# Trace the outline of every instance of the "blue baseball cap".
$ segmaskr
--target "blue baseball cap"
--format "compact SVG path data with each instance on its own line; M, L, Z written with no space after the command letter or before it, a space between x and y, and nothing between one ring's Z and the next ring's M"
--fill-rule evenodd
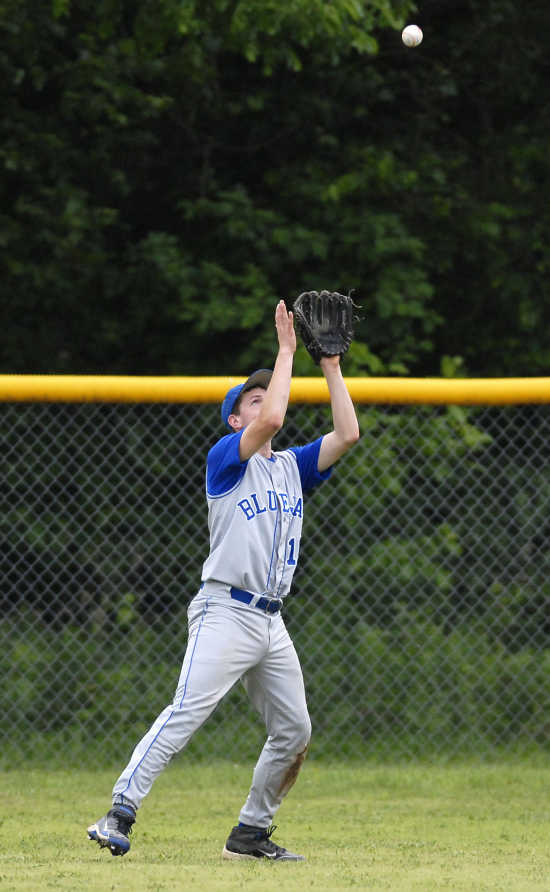
M256 387L261 387L266 390L273 374L272 370L264 369L259 369L252 373L247 380L243 383L230 388L225 397L221 406L221 418L224 425L229 427L228 422L228 417L232 414L236 403L242 394Z

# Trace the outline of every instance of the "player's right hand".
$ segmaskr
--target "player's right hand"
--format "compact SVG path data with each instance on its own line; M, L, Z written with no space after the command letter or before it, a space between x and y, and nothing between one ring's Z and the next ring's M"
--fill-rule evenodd
M293 354L296 350L296 336L294 326L294 320L292 311L287 311L284 300L280 300L275 311L275 322L278 338L280 351L288 351Z

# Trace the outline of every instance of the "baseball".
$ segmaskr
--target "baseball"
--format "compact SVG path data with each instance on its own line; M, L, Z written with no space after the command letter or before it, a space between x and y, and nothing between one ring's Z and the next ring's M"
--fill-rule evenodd
M416 25L412 24L405 27L402 32L402 42L408 47L413 47L417 46L422 42L423 36L423 31Z

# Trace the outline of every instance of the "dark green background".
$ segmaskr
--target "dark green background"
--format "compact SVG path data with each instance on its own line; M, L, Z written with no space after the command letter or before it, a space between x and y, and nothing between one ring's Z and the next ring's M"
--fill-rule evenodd
M550 413L547 406L468 409L452 407L358 407L362 438L338 463L331 480L304 498L304 531L300 560L283 614L303 666L317 755L449 758L460 753L524 755L550 747L550 464ZM98 741L108 741L108 758L121 763L174 693L187 638L187 605L198 589L209 540L204 491L204 452L219 435L218 406L1 404L0 453L3 457L0 527L0 767L31 757L66 764L72 757L81 762ZM263 727L238 684L190 745L195 756L254 757L262 743ZM275 448L312 439L330 427L329 407L291 406Z
M347 373L396 374L545 375L548 367L549 102L548 98L550 7L545 0L430 0L416 6L408 0L303 0L289 4L260 0L132 0L0 0L0 87L3 113L0 136L0 324L2 329L0 371L26 373L226 374L263 365L275 346L272 318L275 302L311 288L353 289L363 317L347 366ZM424 28L424 43L413 51L402 46L400 28L411 20ZM296 362L297 374L313 373L302 347Z
M313 288L352 290L363 316L344 366L346 374L512 376L549 374L549 61L550 6L546 0L431 0L416 7L408 0L232 0L49 0L0 0L0 327L0 373L237 374L272 362L274 303ZM343 738L349 755L548 747L548 509L547 412L521 407L490 415L449 407L408 417L399 410L360 409L362 440L339 467L338 481L312 500L309 531L288 620L303 659L319 751L341 756ZM81 755L92 740L108 739L121 754L169 699L184 645L185 613L205 556L204 454L216 420L195 407L168 407L168 418L141 425L149 407L134 407L128 424L120 408L5 407L2 438L0 578L3 759ZM192 743L198 756L226 746L245 701L236 691L210 722L212 736ZM324 407L289 414L289 436L302 441L326 429L329 411ZM401 45L400 29L412 20L424 29L424 43L413 51ZM235 742L239 758L256 752L262 730L256 725ZM294 367L299 376L317 371L301 346Z

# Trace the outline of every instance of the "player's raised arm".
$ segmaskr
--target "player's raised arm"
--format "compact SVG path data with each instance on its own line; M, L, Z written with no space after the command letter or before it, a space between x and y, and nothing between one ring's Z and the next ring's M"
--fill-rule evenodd
M321 366L329 388L333 419L334 431L323 437L318 458L318 471L324 472L359 439L360 434L355 410L340 369L340 357L346 353L353 339L354 305L349 295L323 290L302 293L293 304L298 329L305 346L315 363Z
M318 470L322 472L331 466L359 440L360 432L355 409L341 371L339 356L320 358L320 364L328 384L330 395L334 430L323 437L318 458Z
M244 429L240 442L239 453L241 461L245 461L265 446L269 446L271 439L283 425L288 404L292 374L293 359L296 348L296 340L292 312L287 311L284 301L280 300L275 311L275 319L279 348L271 380L266 390L251 391L243 396L243 402L239 407L239 413L229 419L234 430Z

